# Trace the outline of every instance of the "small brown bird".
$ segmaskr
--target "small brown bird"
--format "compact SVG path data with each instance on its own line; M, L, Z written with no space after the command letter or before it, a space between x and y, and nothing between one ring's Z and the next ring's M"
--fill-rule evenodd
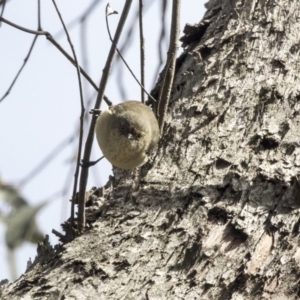
M101 113L97 121L95 130L98 142L103 154L111 164L119 168L126 169L132 169L141 166L147 162L149 155L153 150L157 144L160 136L159 126L156 117L150 108L144 104L138 101L127 101L109 108Z

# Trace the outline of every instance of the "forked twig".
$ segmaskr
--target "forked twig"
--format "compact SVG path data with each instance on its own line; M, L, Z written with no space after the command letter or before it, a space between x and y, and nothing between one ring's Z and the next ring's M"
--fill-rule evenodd
M116 48L120 37L131 6L132 0L126 0L120 20L117 27L115 35L113 40L103 72L99 86L99 90L94 108L96 110L100 108L101 104L111 67ZM79 191L78 200L78 228L81 232L85 224L85 197L87 181L89 172L89 168L82 168L81 171ZM97 118L96 114L93 114L85 146L83 158L83 162L88 162L90 158L94 135L94 130Z

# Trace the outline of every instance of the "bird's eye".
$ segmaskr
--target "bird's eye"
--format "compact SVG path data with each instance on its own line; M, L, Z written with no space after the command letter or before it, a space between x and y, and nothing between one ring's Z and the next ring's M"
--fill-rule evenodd
M121 134L126 135L127 130L128 131L126 126L125 125L121 125L120 128L120 130Z

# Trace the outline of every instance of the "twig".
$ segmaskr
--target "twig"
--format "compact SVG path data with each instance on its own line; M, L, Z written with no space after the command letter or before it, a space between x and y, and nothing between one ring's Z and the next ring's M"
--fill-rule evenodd
M145 294L146 300L151 300L149 299L148 290L150 289L148 289Z
M31 30L16 24L12 22L7 20L1 16L0 15L0 20L7 24L20 30L31 34L41 35L45 35L49 34L50 36L50 33L44 31L38 30L40 31Z
M36 1L38 2L38 30L39 30L43 29L41 27L41 11L40 0Z
M103 70L103 74L100 81L99 90L96 101L94 109L99 109L101 105L104 93L111 67L116 48L124 25L129 12L131 6L132 0L126 0L120 20L111 46L105 66ZM78 209L78 228L81 232L85 224L85 195L88 176L89 172L89 168L82 168L81 172L79 192L78 201L79 202ZM97 118L96 114L93 114L86 142L85 147L83 158L83 162L88 162L90 158L94 135L94 130Z
M162 86L159 98L157 111L159 115L159 119L158 120L161 133L162 133L167 112L169 100L172 88L175 71L176 56L177 48L177 42L179 38L180 18L180 0L173 0L172 13L172 17L170 37L170 41L167 60L167 66L168 66L165 70L165 78L163 86Z
M76 64L72 57L67 53L53 37L49 32L41 30L36 31L28 29L11 22L0 16L0 21L1 21L13 27L25 32L32 34L45 36L47 40L51 42L76 68ZM98 87L84 70L80 67L80 72L86 79L94 88L97 92L98 91ZM104 99L108 106L112 105L111 104L111 103L106 101L107 98L104 95Z
M65 237L65 236L56 230L54 229L52 229L52 233L58 237L59 238L63 240Z
M131 74L138 84L142 89L155 104L156 100L148 93L144 87L139 81L129 66L126 61L117 47L116 46L116 50L118 54L124 63ZM110 31L108 21L108 17L106 14L106 21L107 29L111 42L113 42Z
M80 126L79 137L78 148L77 159L74 177L73 191L72 195L71 214L71 222L73 225L74 218L74 214L75 200L77 189L79 173L80 164L82 149L83 134L84 120L85 109L83 95L82 85L80 73L80 69L76 53L72 42L69 34L62 17L60 12L55 1L56 0L52 0L65 32L70 46L73 54L74 60L76 64L78 81L79 86L80 100L81 109L80 120Z
M4 0L2 4L2 2L0 3L2 6L0 16L2 17L3 16L6 4L6 0ZM0 21L0 25L1 27L1 23Z
M166 62L166 64L162 72L161 73L161 78L160 76L161 83L160 90L159 99L158 103L160 103L161 97L162 92L165 86L169 68L172 62L172 58L174 57L170 57L170 60ZM157 110L155 112L156 114L158 120L160 116L160 112L158 107L154 108Z
M9 87L2 97L0 98L0 102L2 102L10 93L19 76L24 68L26 64L29 59L32 52L34 46L38 37L38 35L36 35L33 40L28 53L24 59L24 61L22 65L16 75Z
M143 0L139 0L139 20L140 38L140 56L141 74L141 85L144 86L145 86L145 48L143 30ZM141 99L142 103L146 103L145 102L144 92L142 88L141 91Z

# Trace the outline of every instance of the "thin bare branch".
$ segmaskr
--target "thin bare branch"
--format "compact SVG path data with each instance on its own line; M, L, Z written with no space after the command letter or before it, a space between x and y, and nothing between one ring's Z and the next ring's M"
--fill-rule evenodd
M131 6L132 0L126 0L120 20L117 27L116 31L105 66L103 72L100 83L97 98L94 109L99 109L101 105L104 94L105 89L107 82L116 48L124 26L126 20ZM81 232L85 224L85 195L87 182L88 178L89 170L88 168L82 168L81 171L80 183L79 192L79 196L78 203L79 201L78 216L78 228ZM85 146L83 161L88 162L90 158L94 135L94 130L97 118L96 114L93 114Z
M28 33L38 35L46 35L51 33L49 33L44 31L40 31L39 29L39 31L31 30L16 24L8 20L7 20L1 16L0 17L0 21L1 21L15 28Z
M2 102L10 93L18 78L25 66L29 59L35 44L38 37L38 35L36 35L33 40L28 53L24 59L23 63L16 75L11 84L7 90L4 94L0 99L0 102Z
M38 4L38 31L42 29L41 26L41 11L40 0L37 0Z
M143 0L139 0L139 22L140 40L140 56L141 74L141 85L144 86L145 86L145 46L144 42L143 25ZM144 92L142 88L141 91L141 99L142 103L146 103L145 102Z
M108 97L105 95L104 94L103 98L106 103L109 107L112 106L112 101L110 101Z
M1 18L3 16L6 4L6 0L4 0L4 1L0 3L2 6L0 14ZM0 22L0 27L1 25L1 20Z
M159 116L158 120L161 133L163 132L164 124L167 112L169 101L170 96L172 88L175 71L176 56L177 48L177 43L179 39L180 19L180 0L173 0L172 7L172 18L170 36L170 40L168 53L167 64L167 68L165 68L165 74L164 83L161 90L158 103L158 107L157 112Z
M80 127L79 134L78 149L76 166L74 176L74 180L72 197L71 212L71 222L75 221L74 220L74 214L75 200L77 189L79 173L80 164L82 149L83 134L85 109L83 95L82 85L80 73L80 68L77 57L75 49L70 36L64 22L55 0L52 0L65 32L67 37L68 42L71 48L73 54L74 60L76 64L78 81L79 86L80 100L81 109L80 118Z
M59 238L63 240L65 237L65 236L56 230L54 229L52 229L52 233Z

